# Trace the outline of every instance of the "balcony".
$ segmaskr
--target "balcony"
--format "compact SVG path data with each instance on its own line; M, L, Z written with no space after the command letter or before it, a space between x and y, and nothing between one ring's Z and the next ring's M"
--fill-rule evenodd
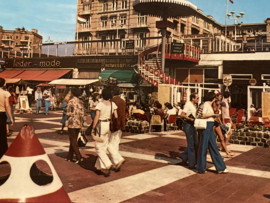
M137 23L131 24L131 28L134 28L132 29L137 28L148 28L150 26L149 23L145 22L141 23Z
M22 43L26 42L25 43L27 42L28 44L29 40L30 39L21 39L20 42Z
M97 27L97 31L112 30L116 30L127 29L127 26L125 25L121 25L121 26L117 24L118 25L111 25L103 26L99 26Z
M4 37L6 38L2 38L2 41L15 41L10 37Z
M90 32L91 30L91 25L88 21L87 23L81 25L79 29L79 32Z
M8 45L4 44L4 49L13 49L15 47L12 45Z
M91 14L91 10L80 10L79 13L81 15L90 15Z
M27 50L28 48L28 46L21 46L20 49L23 50Z

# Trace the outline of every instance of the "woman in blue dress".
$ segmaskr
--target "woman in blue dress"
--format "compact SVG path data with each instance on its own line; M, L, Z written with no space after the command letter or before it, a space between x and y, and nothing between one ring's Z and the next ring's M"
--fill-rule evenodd
M71 96L71 93L69 92L64 99L61 105L61 107L63 110L63 115L60 123L62 124L62 128L60 132L60 134L63 134L63 129L64 131L65 124L68 118L67 114L66 116L67 110L67 106Z

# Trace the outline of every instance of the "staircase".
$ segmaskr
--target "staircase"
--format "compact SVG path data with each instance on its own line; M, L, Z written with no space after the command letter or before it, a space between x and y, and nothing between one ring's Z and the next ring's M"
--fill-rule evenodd
M152 47L149 47L139 54L139 56L138 71L141 77L150 84L156 86L157 88L159 84L169 84L180 85L180 82L179 82L167 75L165 75L161 69L161 62L160 45L156 45ZM199 55L203 51L199 49L188 45L185 45L184 52L184 54L177 54L165 53L165 57L168 58L181 60L185 60L194 62L198 62L199 60ZM166 50L170 50L170 45L168 44L166 48Z

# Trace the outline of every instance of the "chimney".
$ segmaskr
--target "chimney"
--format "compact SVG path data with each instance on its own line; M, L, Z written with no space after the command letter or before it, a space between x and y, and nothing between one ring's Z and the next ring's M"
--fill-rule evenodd
M213 20L213 16L209 15L207 15L208 18L212 20Z
M203 10L199 9L197 9L198 12L202 14L204 14Z
M31 32L36 33L38 33L38 30L36 29L32 29Z

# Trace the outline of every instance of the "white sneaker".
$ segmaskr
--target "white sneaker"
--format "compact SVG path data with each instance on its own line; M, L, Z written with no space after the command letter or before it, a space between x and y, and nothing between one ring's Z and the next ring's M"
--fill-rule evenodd
M219 174L225 173L223 174L230 172L226 169L223 171L218 171Z

